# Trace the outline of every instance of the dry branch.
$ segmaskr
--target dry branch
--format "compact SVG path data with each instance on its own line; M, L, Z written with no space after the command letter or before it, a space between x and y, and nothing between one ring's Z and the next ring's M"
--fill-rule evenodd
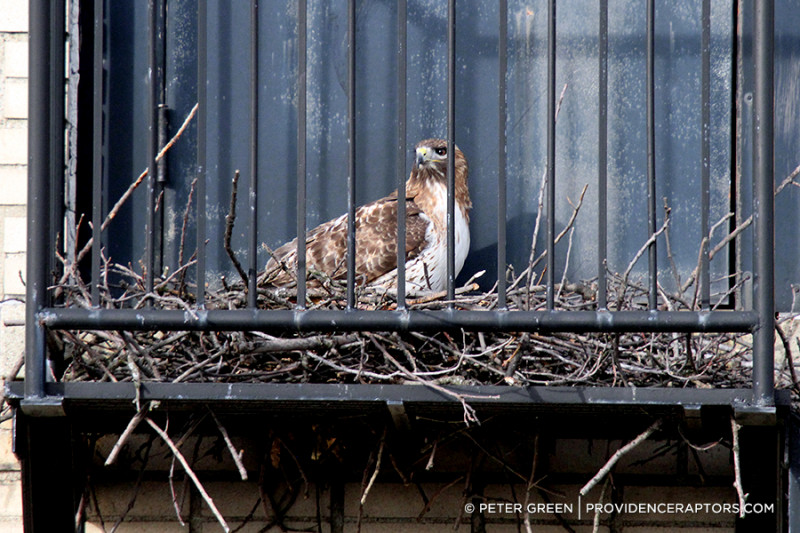
M145 420L171 450L174 456L181 464L185 471L192 481L200 494L226 533L230 531L230 528L211 498L187 461L176 445L164 430L149 418L145 418Z
M129 187L118 200L112 208L102 223L101 227L101 231L105 230L110 222L115 218L124 203L128 200L130 196L148 175L150 169L145 169ZM169 142L161 149L155 158L156 162L160 161L166 153L177 141L185 131L197 112L199 105L197 102L188 115L179 129ZM93 237L89 239L77 255L75 262L79 264L91 248L93 244Z
M129 423L112 448L104 464L105 466L109 466L113 464L126 441L144 418L147 410L138 410Z
M376 480L379 473L381 465L386 442L387 429L385 427L380 440L375 467L375 468L364 490L360 499L360 504L362 507L365 503L369 493Z
M224 247L230 259L240 276L244 284L245 291L247 291L249 286L248 276L244 271L231 246L231 241L233 229L236 217L236 204L238 185L240 174L239 170L236 170L232 182L232 188L229 212L225 218Z
M644 441L662 425L663 419L659 419L654 422L643 432L629 443L617 450L599 471L595 475L592 479L581 488L579 492L581 496L585 496L597 483L605 477L623 456L635 448Z
M732 443L732 450L734 462L734 488L736 489L739 506L739 514L740 518L743 518L745 514L745 505L748 494L744 493L741 476L740 455L739 432L741 426L735 419L734 415L731 415Z
M230 438L226 429L219 420L215 413L208 407L209 412L216 424L224 440L233 460L235 463L240 474L241 479L245 482L248 478L247 471L242 462L242 452L237 451Z

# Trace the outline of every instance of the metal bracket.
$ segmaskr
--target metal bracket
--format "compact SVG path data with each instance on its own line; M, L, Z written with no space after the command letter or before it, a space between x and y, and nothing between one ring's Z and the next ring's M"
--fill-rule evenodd
M25 415L33 417L61 417L66 415L63 405L63 397L57 396L45 396L45 397L21 399L19 406L21 410Z
M702 405L694 404L683 406L684 414L684 418L686 426L689 431L699 431L702 427Z
M775 426L777 423L777 411L775 406L757 407L759 406L734 406L734 412L735 420L743 426Z
M386 405L394 423L396 429L401 433L408 433L411 429L411 423L403 401L393 400L387 400Z

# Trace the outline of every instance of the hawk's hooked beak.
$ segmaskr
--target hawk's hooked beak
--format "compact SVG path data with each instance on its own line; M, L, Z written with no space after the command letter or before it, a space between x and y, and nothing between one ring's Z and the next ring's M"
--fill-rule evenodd
M426 147L420 147L416 149L416 161L417 167L422 167L424 163L428 160L427 156L428 150Z

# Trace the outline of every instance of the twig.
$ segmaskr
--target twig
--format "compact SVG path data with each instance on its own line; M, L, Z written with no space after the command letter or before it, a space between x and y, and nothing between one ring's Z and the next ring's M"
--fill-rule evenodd
M274 338L262 344L256 345L253 349L253 354L282 353L297 351L302 351L316 349L327 349L355 342L359 340L360 336L356 334L333 335L321 334L309 337L287 338Z
M178 496L175 489L174 474L176 459L174 455L173 456L169 471L168 480L173 508L179 523L184 528L186 525L181 512L181 507L183 503L178 501ZM184 497L186 493L184 489Z
M242 456L243 450L238 453L232 442L226 429L211 408L207 407L220 432L221 433L231 455L238 469L242 480L245 481L248 479L248 474L242 462Z
M305 497L308 497L308 492L309 480L304 470L300 461L294 452L286 443L283 438L277 438L280 445L289 455L292 459L304 484L304 488L303 492Z
M680 275L674 257L672 250L671 243L669 226L664 233L667 257L668 258L674 280L677 287L680 287L682 284ZM665 213L669 208L666 197L664 198L664 207Z
M781 183L775 190L775 196L779 193L788 185L793 182L794 178L800 174L800 165L798 165Z
M178 259L178 264L183 265L184 261L185 242L187 231L188 222L194 195L198 179L196 175L191 183L186 205L182 219L181 234Z
M25 361L25 357L22 353L16 360L4 377L5 382L13 381L24 365ZM1 393L4 394L4 392Z
M522 358L522 349L528 342L530 335L527 331L520 336L520 337L516 348L510 357L503 362L503 365L506 366L504 381L513 386L517 381L514 376L517 369Z
M734 483L734 487L737 493L739 505L739 515L741 519L745 516L745 504L748 494L743 491L741 476L740 455L739 432L741 426L735 419L734 415L731 415L732 441L732 448L734 463L734 472L735 476Z
M709 255L710 260L723 248L730 242L733 240L750 225L753 221L753 215L751 215L746 219L732 231L727 235L716 245L710 250Z
M398 368L400 372L411 379L454 398L460 401L464 410L464 420L467 425L471 423L480 423L475 411L467 402L466 400L470 398L480 399L489 398L497 398L500 396L494 395L489 396L464 394L455 392L435 383L423 379L407 370L393 357L388 352L381 344L376 341L373 335L368 334L368 336L375 346L381 351L385 358Z
M421 521L425 514L429 512L433 504L440 495L453 486L466 478L463 474L449 483L438 488L431 496L426 503L424 507L417 517L417 521Z
M128 514L133 508L142 485L145 470L149 460L150 453L152 448L153 438L150 438L145 445L146 449L143 457L142 462L132 494L125 509L112 527L110 533L115 533L119 527L124 521Z
M607 488L609 484L609 480L607 477L604 483L598 501L599 506L595 509L595 513L593 519L593 526L592 533L598 533L600 525L600 512Z
M776 320L775 329L781 342L785 352L786 363L788 367L792 382L792 386L796 388L798 387L798 383L796 373L794 366L794 362L790 344L780 325Z
M516 288L522 280L528 278L528 293L535 291L539 286L531 284L535 281L530 278L534 268L547 256L547 250L543 250L541 254L534 259L532 253L528 266L507 289L509 292ZM578 202L574 207L569 219L557 236L554 239L554 245L558 244L572 229L583 204L583 200L589 184L585 184ZM530 300L530 293L527 298Z
M526 484L525 503L524 507L526 511L525 512L524 523L527 533L534 533L531 524L531 514L528 509L530 509L528 505L530 501L531 491L535 485L534 481L536 469L537 469L539 446L539 433L537 432L534 437L533 446L533 457L531 465L531 472Z
M360 501L361 507L365 504L367 497L379 473L386 441L387 430L385 427L380 440L379 448L376 461L375 469L366 486L362 494Z
M464 476L465 481L464 485L462 505L459 506L459 512L453 526L453 530L456 531L460 528L461 523L464 513L465 507L463 504L467 502L469 497L473 474L476 467L476 459L474 453L470 461L470 466L465 477Z
M112 465L115 461L124 444L145 416L147 408L147 405L146 407L136 412L119 438L112 448L104 464L106 466Z
M261 505L261 500L259 496L248 514L236 528L231 531L231 533L236 533L240 531L246 527L253 519L257 510Z
M417 305L434 301L447 297L447 291L438 291L440 292L431 293L408 302L409 305ZM476 283L467 283L467 284L455 290L455 294L458 295L464 294L470 292L476 291L481 287ZM391 291L387 294L392 295L396 298L396 290L393 295Z
M635 448L644 441L662 425L663 419L657 419L643 432L629 443L617 450L599 471L595 475L592 479L581 488L579 492L581 496L585 496L604 476L606 476L619 460L626 454Z
M434 466L434 461L438 445L439 439L434 440L430 455L425 467L425 471L430 471Z
M538 199L537 212L531 244L527 274L526 287L530 287L532 283L533 268L536 246L543 210L543 203L544 193L547 182L548 169L545 167L541 180L541 184ZM557 103L553 120L557 124L561 108L568 84L564 84ZM551 217L553 214L549 214Z
M164 430L163 430L147 416L145 420L171 450L195 485L197 489L226 533L230 533L230 528L224 518L220 513L213 501L180 451Z
M683 433L679 425L678 424L677 429L679 435L685 444L691 449L697 451L707 451L714 448L722 442L723 438L721 438L716 441L703 445L698 445L691 442Z
M141 183L148 174L149 168L143 171L139 176L128 188L118 200L109 212L101 225L101 231L105 230L110 222L115 218L122 206ZM155 158L156 162L160 161L166 153L182 135L197 112L199 105L197 102L179 129L169 142L161 149ZM91 248L93 244L93 237L90 237L84 246L77 255L75 262L79 264Z
M574 232L575 228L573 225L569 233L568 244L566 252L565 262L561 280L557 293L556 298L559 299L561 298L561 292L563 288L566 284L566 280L569 267L570 257L572 249Z
M24 365L25 359L25 355L23 352L16 360L9 370L2 379L3 383L7 383L14 380ZM0 391L0 406L5 402L5 386Z
M638 251L628 265L622 276L622 282L618 290L618 305L622 300L628 285L628 279L631 272L635 265L645 252L668 227L670 219L670 211L668 210L665 215L664 221L661 227L656 232L652 234Z
M249 288L249 284L248 277L234 253L231 246L231 241L232 233L236 217L236 204L238 185L240 174L239 170L236 170L233 177L229 212L225 218L224 247L229 257L244 283L244 287L245 293Z
M751 215L744 221L726 236L716 245L709 252L709 261L726 246L751 224L753 220L753 216ZM696 267L681 288L681 292L685 292L697 278L698 270Z
M528 479L521 473L516 470L507 462L501 458L487 450L475 437L468 432L464 432L464 436L471 440L476 447L489 459L495 462L511 474L512 474L521 481L527 483ZM540 488L534 483L535 488Z

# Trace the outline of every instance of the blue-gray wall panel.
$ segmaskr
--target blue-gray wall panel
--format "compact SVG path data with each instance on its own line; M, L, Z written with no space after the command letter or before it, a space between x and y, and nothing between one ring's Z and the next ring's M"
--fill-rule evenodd
M656 131L659 225L663 219L663 197L672 209L671 243L678 272L684 280L696 265L700 239L700 2L656 3ZM246 192L249 181L249 1L209 0L208 52L208 122L208 178L207 201L209 282L232 270L221 244L234 170L241 170L239 217L232 244L242 260L247 258ZM594 278L597 252L597 50L598 2L591 0L559 1L557 89L567 86L557 129L557 232L566 223L584 185L589 187L577 222L568 274L571 280ZM639 1L612 2L609 42L609 267L619 272L646 240L645 12ZM457 14L456 140L469 159L473 202L471 251L461 279L481 269L494 273L496 256L498 8L496 2L459 0ZM259 240L273 248L294 237L296 146L297 15L295 2L261 2L259 43ZM519 271L527 264L545 158L546 2L509 1L508 142L508 258ZM308 1L308 227L343 213L346 208L347 138L346 1ZM396 82L396 1L362 0L357 3L357 199L363 204L395 189ZM108 112L106 118L109 196L111 203L146 166L147 8L144 2L108 2ZM408 158L418 139L446 134L446 1L410 0L408 12ZM713 1L711 24L711 224L731 210L734 67L733 7L730 1ZM800 10L788 0L778 0L776 33L776 180L784 178L798 163L798 39ZM167 11L166 93L172 135L195 103L197 42L196 0L169 0ZM174 268L190 184L196 173L196 128L194 123L169 155L169 181L165 193L165 263ZM788 285L798 279L796 232L800 191L791 185L777 198L778 304L783 309L792 303ZM111 228L110 251L115 260L138 262L143 248L144 193L139 191ZM663 239L659 241L659 276L667 288L675 286ZM727 252L712 261L712 279L723 279L731 265ZM562 270L566 259L566 240L557 247L556 263ZM192 213L187 240L187 258L195 248ZM713 291L725 291L728 281L717 281ZM544 229L540 231L537 250L544 250ZM647 273L644 261L635 270L637 277ZM257 263L264 264L268 253L261 249ZM492 285L492 274L485 275L484 285Z

